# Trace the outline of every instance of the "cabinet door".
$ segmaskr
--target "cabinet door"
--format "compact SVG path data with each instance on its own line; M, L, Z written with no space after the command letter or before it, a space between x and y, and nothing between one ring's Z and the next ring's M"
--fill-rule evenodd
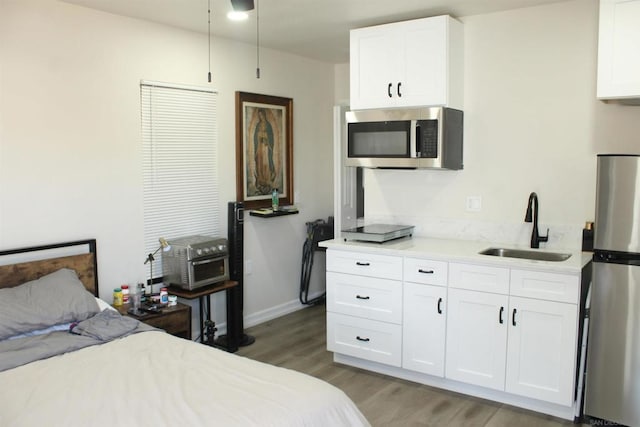
M408 369L440 377L444 376L445 333L446 315L445 311L446 301L446 288L437 286L423 285L412 283L404 283L403 324L403 358L402 367Z
M448 69L447 64L448 57L447 52L447 22L450 18L446 16L439 16L427 20L409 21L404 27L401 36L403 49L398 51L403 55L399 63L403 66L399 72L400 96L397 101L399 106L412 106L419 105L442 106L447 105L447 73Z
M382 26L352 30L350 37L350 106L352 110L362 109L391 107L395 105L397 97L396 88L398 81L397 70L401 56L399 52L399 39L392 27L385 25Z
M577 305L516 297L510 297L510 311L508 316L509 328L507 359L506 391L512 393L570 407L573 400L573 387L575 376L577 325Z
M504 390L507 336L508 296L496 294L455 289L450 288L448 293L446 358L446 378L499 390Z
M640 44L640 0L600 0L600 6L598 56L597 96L601 99L640 98L640 56L638 52Z

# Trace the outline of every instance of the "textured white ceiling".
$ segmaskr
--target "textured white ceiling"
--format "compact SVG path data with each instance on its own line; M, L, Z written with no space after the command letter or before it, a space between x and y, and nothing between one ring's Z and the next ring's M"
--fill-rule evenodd
M349 29L416 18L446 14L459 17L560 2L565 0L265 0L255 0L259 9L260 45L330 63L348 63L349 39ZM61 0L70 3L111 13L155 22L207 34L207 0ZM242 22L229 22L225 14L231 9L230 0L211 0L211 33L216 36L252 43L256 42L256 11L251 11L249 20Z

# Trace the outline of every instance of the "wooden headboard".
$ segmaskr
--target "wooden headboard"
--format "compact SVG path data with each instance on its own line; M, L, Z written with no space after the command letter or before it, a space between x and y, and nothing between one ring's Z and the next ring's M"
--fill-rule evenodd
M45 255L39 260L24 262L0 266L0 288L13 287L29 281L34 280L63 268L69 268L75 270L86 289L98 297L97 262L97 248L95 239L84 240L1 251L0 252L0 261L4 256L23 254L37 255L38 252L49 252L49 258ZM75 255L57 257L50 255L57 250L76 247L82 250L82 246L86 247L86 253Z

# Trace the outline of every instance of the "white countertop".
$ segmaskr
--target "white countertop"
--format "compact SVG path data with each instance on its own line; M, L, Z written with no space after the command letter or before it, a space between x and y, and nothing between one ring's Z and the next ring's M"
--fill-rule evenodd
M332 249L391 255L425 258L454 262L458 261L479 264L530 269L566 273L580 273L582 269L592 258L592 253L573 250L557 250L535 249L523 246L508 245L474 241L454 240L419 237L406 237L380 244L356 241L345 241L341 239L336 239L318 242L320 246ZM545 252L553 252L570 253L571 257L564 261L543 261L485 255L478 254L479 252L490 247L529 250Z

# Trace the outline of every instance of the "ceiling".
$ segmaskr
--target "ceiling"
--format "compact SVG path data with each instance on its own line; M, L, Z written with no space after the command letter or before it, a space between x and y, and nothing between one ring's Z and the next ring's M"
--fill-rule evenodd
M560 2L565 0L272 0L264 2L255 0L259 10L260 46L274 49L330 63L347 63L349 56L349 29L416 18L446 14L460 17ZM146 20L206 34L208 30L207 15L207 0L61 0L110 13ZM251 11L249 20L242 22L230 22L225 15L231 9L230 0L211 0L211 33L215 36L256 44L256 11Z

